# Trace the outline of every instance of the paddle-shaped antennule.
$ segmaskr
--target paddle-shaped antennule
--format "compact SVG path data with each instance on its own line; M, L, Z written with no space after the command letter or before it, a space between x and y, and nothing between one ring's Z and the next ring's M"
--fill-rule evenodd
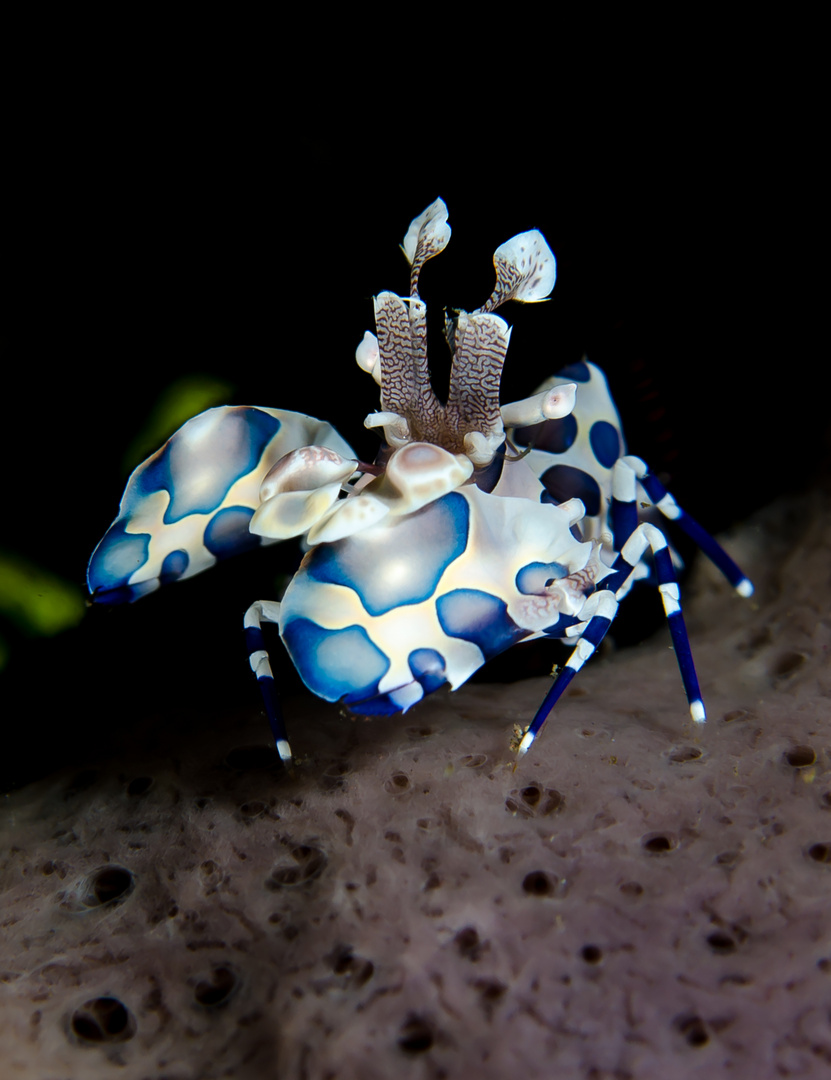
M531 230L515 236L500 246L494 254L493 260L497 275L497 280L493 293L479 311L491 312L511 299L526 303L537 302L547 299L554 287L556 279L556 259L542 234L537 230Z
M410 297L418 297L418 278L425 262L441 252L446 247L451 235L451 229L448 223L448 210L443 200L438 198L412 221L401 246L408 261L411 265L410 286Z

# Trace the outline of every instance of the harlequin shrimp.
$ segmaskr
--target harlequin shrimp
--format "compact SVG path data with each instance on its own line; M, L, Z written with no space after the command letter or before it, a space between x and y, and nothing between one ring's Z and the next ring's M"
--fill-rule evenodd
M230 555L280 540L301 537L309 548L281 601L259 600L249 607L244 622L252 669L258 678L279 755L288 764L291 754L261 625L273 623L308 689L361 715L403 712L445 683L455 690L490 658L518 643L544 637L561 639L574 646L517 747L525 755L567 686L601 642L634 580L650 575L657 580L693 721L702 723L705 715L666 537L654 524L639 520L639 502L652 504L691 536L743 597L753 586L721 547L682 510L641 459L626 454L618 415L601 370L585 361L561 371L524 400L500 405L498 388L511 330L495 310L511 300L529 304L547 298L555 283L556 260L539 231L522 232L495 250L496 288L482 307L445 318L445 335L452 354L449 395L443 405L431 388L427 356L427 309L417 290L424 264L445 249L451 233L445 204L439 198L412 222L402 244L410 266L409 296L382 291L375 299L375 334L367 332L356 353L357 364L379 384L381 410L368 415L364 425L383 434L375 463L363 463L328 422L270 407L228 406L211 409L190 420L130 476L117 516L91 557L87 582L95 603L132 601L171 581L187 579Z

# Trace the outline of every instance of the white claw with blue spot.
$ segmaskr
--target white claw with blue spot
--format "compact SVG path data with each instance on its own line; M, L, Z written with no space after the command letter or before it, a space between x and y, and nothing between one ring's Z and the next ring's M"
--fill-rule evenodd
M538 230L522 233L499 247L494 256L497 284L482 308L445 319L445 335L453 358L446 405L432 392L427 361L427 309L417 290L424 264L443 250L451 236L446 206L439 198L411 223L401 246L411 266L409 297L382 291L375 300L375 333L366 333L356 352L357 363L380 386L380 409L364 421L385 439L374 465L363 464L332 426L305 415L261 407L222 407L191 419L131 475L117 517L91 557L87 579L94 602L129 602L167 582L192 576L224 557L263 544L299 536L311 547L280 601L256 601L244 621L251 666L260 685L278 753L287 765L292 756L261 626L274 623L304 683L318 696L366 715L405 711L443 684L455 690L490 658L518 643L544 637L566 640L574 646L517 749L525 755L572 679L597 649L634 581L652 575L657 579L693 721L705 718L668 544L661 530L639 519L638 500L651 503L692 537L743 597L753 586L716 542L681 508L640 459L626 454L620 421L601 370L586 361L570 365L521 401L501 405L498 388L511 331L494 310L508 301L536 302L546 298L556 282L556 260Z

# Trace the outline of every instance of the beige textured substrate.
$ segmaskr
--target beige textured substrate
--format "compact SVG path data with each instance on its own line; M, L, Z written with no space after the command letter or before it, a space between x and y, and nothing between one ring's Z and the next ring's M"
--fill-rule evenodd
M202 743L172 739L161 754L134 749L84 776L57 775L7 796L1 821L0 1039L1 1075L17 1080L255 1078L521 1077L614 1078L827 1076L831 1071L831 677L828 663L831 525L827 502L817 496L768 509L726 543L759 584L753 602L739 600L703 562L687 589L689 627L710 721L692 731L667 636L599 659L586 668L528 758L515 771L508 747L512 726L532 715L547 686L544 680L439 693L401 719L368 723L341 720L334 709L308 697L286 706L300 767L287 779L263 744L263 722L253 708L230 720L204 718Z

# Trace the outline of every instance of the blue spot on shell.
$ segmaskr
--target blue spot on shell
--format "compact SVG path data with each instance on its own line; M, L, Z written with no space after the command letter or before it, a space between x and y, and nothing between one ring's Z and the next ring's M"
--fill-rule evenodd
M509 616L506 603L497 597L483 591L468 589L458 589L439 597L436 603L437 613L441 627L448 636L461 638L476 644L487 659L505 650L527 635Z
M281 421L254 407L211 410L188 422L130 478L122 505L122 515L130 515L141 501L158 491L167 491L171 497L163 518L165 524L174 523L193 513L209 513L221 504L233 484L256 466L268 444L281 428Z
M582 470L566 465L554 465L543 473L540 479L553 501L559 504L571 498L579 498L584 504L587 516L599 515L601 494L599 486L592 476Z
M570 382L589 382L591 379L591 372L589 368L582 360L568 365L557 372L555 377L560 378Z
M390 667L389 659L371 641L365 629L357 625L335 630L325 629L307 618L297 617L282 628L281 635L294 664L307 687L326 701L336 701L342 698L348 704L376 696L379 682ZM400 711L399 705L389 711Z
M204 535L204 544L211 553L219 559L258 547L260 543L260 537L249 532L249 523L254 512L246 507L228 507L217 513L206 527Z
M545 635L554 638L563 638L567 628L576 624L580 619L576 616L560 614L556 622L548 627L543 631Z
M428 648L421 648L411 652L408 658L410 669L414 677L421 685L426 695L437 689L447 681L445 659L438 651Z
M316 581L344 586L357 593L366 611L376 617L401 606L420 603L433 595L446 568L463 553L467 545L470 507L462 495L452 493L403 518L384 521L380 527L367 529L343 540L317 547L307 566L308 576Z
M88 586L91 593L102 593L126 586L129 578L147 562L151 537L146 533L135 534L126 532L127 521L119 519L109 529L93 553L89 564L87 576ZM123 599L134 599L130 596Z
M607 468L611 468L620 456L621 446L620 436L616 428L607 421L602 420L594 423L591 428L589 434L590 445L599 463Z
M478 468L474 471L473 479L477 487L488 494L494 490L502 475L507 442L503 441L490 464L482 468Z
M342 700L342 704L346 705L351 711L363 716L390 715L402 712L402 706L394 701L389 694L384 693L364 700L359 694L347 695Z
M540 595L545 589L547 582L567 576L569 570L564 566L556 562L545 563L535 562L519 569L515 581L518 591L526 595Z
M186 551L180 549L169 553L164 559L159 577L162 584L167 584L176 580L186 571L189 564L189 557Z
M133 585L126 585L104 591L100 589L91 597L93 603L100 603L112 606L133 602L154 591L160 585L156 578Z
M569 449L575 441L578 433L577 421L572 413L567 416L559 419L546 420L539 424L517 429L514 433L515 440L519 446L532 446L536 449L553 453L562 453Z

